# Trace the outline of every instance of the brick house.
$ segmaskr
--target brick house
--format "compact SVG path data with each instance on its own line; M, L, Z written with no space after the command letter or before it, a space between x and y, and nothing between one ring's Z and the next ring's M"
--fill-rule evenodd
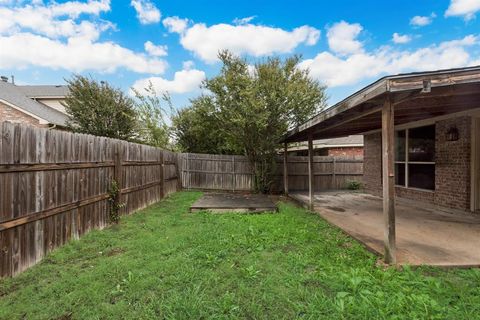
M17 123L24 123L39 127L64 127L68 117L62 104L61 103L66 97L68 90L66 86L45 85L33 86L16 85L13 83L8 82L8 78L2 77L0 81L0 121L7 121Z
M289 143L305 141L309 141L309 155L313 155L312 141L318 139L326 139L358 134L364 135L364 187L367 192L383 197L383 206L385 242L385 258L387 262L395 261L395 198L402 198L420 207L444 208L460 210L472 214L480 213L480 103L480 66L473 67L396 75L382 78L341 101L290 132L284 140L285 146ZM313 192L309 191L310 205L314 203ZM308 190L313 190L312 183Z
M478 201L472 191L479 187L472 175L478 176L478 172L472 171L478 161L473 157L474 145L480 133L476 124L479 113L472 111L469 115L452 115L444 117L434 117L425 121L397 126L395 133L395 193L397 197L409 199L465 211L479 212ZM364 183L366 191L376 195L382 195L382 176L381 171L382 161L381 132L376 132L365 135ZM449 133L453 129L457 137L449 138Z
M363 156L364 143L364 139L362 135L351 135L351 136L329 139L317 140L313 141L313 148L314 156ZM297 143L288 147L288 156L308 156L308 148L307 143Z

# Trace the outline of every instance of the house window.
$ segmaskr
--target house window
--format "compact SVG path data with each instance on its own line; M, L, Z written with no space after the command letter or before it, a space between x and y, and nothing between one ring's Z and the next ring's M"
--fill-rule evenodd
M421 127L396 131L395 136L395 185L407 187L430 190L435 190L435 125Z

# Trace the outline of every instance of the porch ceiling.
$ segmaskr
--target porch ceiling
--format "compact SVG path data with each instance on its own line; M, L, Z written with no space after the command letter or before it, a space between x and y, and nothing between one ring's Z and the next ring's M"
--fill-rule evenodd
M364 133L381 128L381 108L388 95L394 106L394 123L398 125L477 108L480 108L480 67L472 67L470 68L456 69L385 77L370 85L330 108L322 112L305 123L289 132L283 141L288 142L296 142L308 140L308 136L312 133L313 139L324 139ZM425 85L431 86L430 92L422 92Z

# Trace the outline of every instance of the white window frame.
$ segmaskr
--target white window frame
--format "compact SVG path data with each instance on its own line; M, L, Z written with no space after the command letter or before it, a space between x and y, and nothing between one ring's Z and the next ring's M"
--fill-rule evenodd
M405 161L400 161L394 160L395 164L403 164L405 167L405 185L400 185L395 182L395 186L408 189L418 190L426 192L435 192L435 189L431 190L432 189L426 189L415 187L409 187L409 164L436 165L435 161L430 162L414 161L409 161L409 131L412 129L434 125L436 124L434 123L431 124L418 126L395 130L396 132L405 131ZM436 132L436 125L435 130ZM395 155L396 157L396 152ZM435 175L434 178L435 180Z

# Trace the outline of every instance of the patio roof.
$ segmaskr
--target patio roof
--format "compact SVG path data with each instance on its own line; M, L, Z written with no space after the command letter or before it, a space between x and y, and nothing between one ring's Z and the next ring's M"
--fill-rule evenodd
M404 74L383 77L375 82L353 94L342 101L323 111L298 127L288 132L282 142L298 142L308 140L309 134L314 139L323 139L339 137L356 134L360 134L371 131L381 129L381 109L388 96L395 110L394 123L398 125L476 108L479 108L480 94L480 66Z

